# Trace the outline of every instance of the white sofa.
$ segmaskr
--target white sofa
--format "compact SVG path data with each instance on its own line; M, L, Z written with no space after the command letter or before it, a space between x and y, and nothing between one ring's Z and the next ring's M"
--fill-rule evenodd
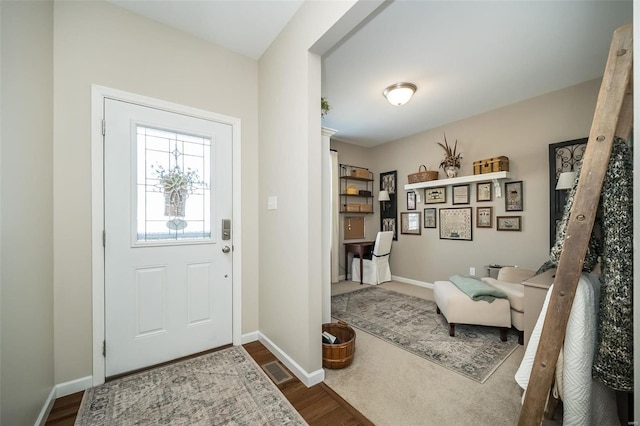
M510 306L511 320L511 325L520 332L519 343L524 344L524 332L525 326L524 313L525 309L524 290L524 286L522 282L527 280L536 275L536 271L524 268L510 267L504 267L499 270L497 278L486 277L482 278L484 282L502 290L507 294Z

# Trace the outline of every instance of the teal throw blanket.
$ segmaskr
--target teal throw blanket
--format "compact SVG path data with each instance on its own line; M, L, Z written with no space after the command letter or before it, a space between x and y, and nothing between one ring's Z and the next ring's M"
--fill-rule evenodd
M507 294L501 290L488 284L473 276L465 275L454 275L448 279L457 286L460 290L468 295L473 301L483 300L492 303L497 298L507 298Z

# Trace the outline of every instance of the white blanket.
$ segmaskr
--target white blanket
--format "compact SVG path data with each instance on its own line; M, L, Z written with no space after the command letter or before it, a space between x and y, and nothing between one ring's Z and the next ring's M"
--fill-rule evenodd
M591 377L591 369L593 361L597 328L597 314L600 283L598 275L583 273L579 282L567 326L563 350L560 356L564 358L558 362L556 373L556 381L559 385L564 410L563 421L564 426L619 425L614 392ZM526 391L535 357L553 285L547 293L540 315L530 337L522 362L515 376L517 383Z

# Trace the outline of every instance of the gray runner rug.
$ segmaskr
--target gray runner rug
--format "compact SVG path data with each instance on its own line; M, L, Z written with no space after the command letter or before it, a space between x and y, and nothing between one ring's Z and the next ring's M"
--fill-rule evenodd
M237 346L118 379L87 390L84 396L74 425L217 425L224 424L247 425L307 425L304 420L246 351L241 347Z
M332 296L331 313L333 317L441 366L456 372L483 384L489 377L518 346L516 333L509 332L507 342L501 342L498 328L481 326L456 324L454 337L449 337L449 327L445 317L436 313L436 304L432 301L399 293L379 287L367 287L348 293Z

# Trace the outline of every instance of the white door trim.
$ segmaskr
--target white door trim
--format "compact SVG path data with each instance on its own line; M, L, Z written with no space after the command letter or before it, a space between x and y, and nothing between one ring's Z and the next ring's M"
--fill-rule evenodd
M104 114L104 99L109 98L205 119L214 120L231 125L233 130L232 165L233 163L232 183L233 230L234 234L232 302L232 337L234 345L241 345L241 281L242 250L241 201L241 164L240 160L241 146L241 123L239 119L144 96L92 84L91 95L91 122L92 212L91 248L92 252L92 323L93 337L92 342L93 376L93 387L105 382L105 360L102 354L105 335L105 302L104 298L105 282L104 248L102 243L104 224L104 186L102 121Z

